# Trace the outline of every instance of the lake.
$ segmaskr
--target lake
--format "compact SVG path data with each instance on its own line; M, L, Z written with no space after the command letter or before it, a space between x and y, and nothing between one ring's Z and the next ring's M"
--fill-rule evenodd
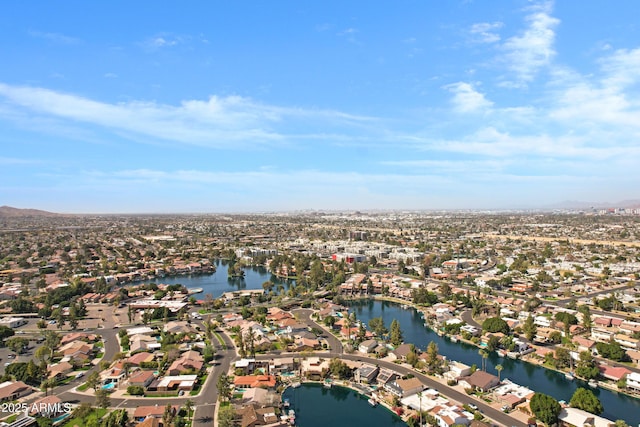
M304 384L297 388L288 388L283 395L283 399L289 399L291 406L296 415L296 424L305 427L324 427L328 426L345 427L363 426L372 427L407 426L397 415L380 405L373 407L368 403L368 398L350 389L338 386L334 386L328 389L319 384Z
M264 267L260 266L256 266L244 268L245 276L241 278L232 278L228 277L228 265L226 261L222 260L216 260L215 264L216 268L216 272L211 274L206 274L182 276L174 276L158 278L151 281L145 281L142 283L173 284L181 284L191 289L198 288L202 289L202 294L196 294L196 298L200 299L209 293L215 298L219 297L225 292L240 290L248 290L263 289L262 284L267 281L275 282L274 292L277 292L277 288L280 284L286 291L296 281L292 280L283 280L272 274Z
M368 324L369 319L382 316L388 329L393 319L398 320L406 342L415 344L420 350L425 350L429 342L433 341L437 344L440 354L451 360L459 361L468 365L474 365L481 366L482 360L477 347L463 343L455 343L446 338L438 335L430 329L424 326L424 321L417 310L411 307L405 309L399 304L385 301L363 300L351 304L350 311L355 312L358 319ZM569 402L573 394L578 387L590 389L587 384L579 380L570 381L565 378L563 374L518 360L502 358L492 351L487 360L487 372L497 375L496 365L501 364L503 368L501 375L502 380L507 378L518 384L528 387L534 391L538 391L552 396L556 399ZM601 388L592 389L604 406L604 412L600 415L611 420L623 419L630 425L638 425L640 421L640 400L629 396Z

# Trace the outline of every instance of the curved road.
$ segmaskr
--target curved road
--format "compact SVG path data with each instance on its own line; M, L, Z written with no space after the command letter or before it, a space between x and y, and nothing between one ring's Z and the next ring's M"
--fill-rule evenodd
M216 351L214 367L202 387L200 393L196 396L192 396L157 398L111 398L111 408L133 408L141 406L165 405L169 403L181 405L190 399L194 403L193 426L209 425L213 422L215 406L218 398L217 387L217 381L220 375L227 372L236 356L235 348L230 338L224 333L220 333L227 348L222 348L218 341L214 340ZM78 403L88 403L95 404L95 396L72 390L83 383L85 378L73 380L70 384L56 388L55 394L63 400ZM102 360L112 360L118 351L117 336L118 329L102 329L95 331L102 335L105 342L105 353ZM91 372L100 368L95 366L85 373L85 377Z
M215 339L216 353L216 360L214 368L197 396L192 396L161 398L111 398L111 408L134 408L140 406L165 405L169 403L181 405L190 399L194 402L195 411L193 415L193 427L202 427L213 424L216 404L218 399L217 386L217 381L220 375L228 371L232 363L237 357L234 344L226 334L220 333L227 347L223 349ZM348 360L364 362L393 370L403 375L415 375L428 387L440 390L441 394L455 401L462 403L474 403L488 417L505 426L512 426L525 427L526 425L480 400L474 400L470 397L408 367L385 361L356 354L343 354L343 343L334 335L328 332L323 334L330 347L330 351L313 353L318 356L329 357L337 357ZM95 396L83 393L74 392L73 389L84 382L84 378L56 388L56 395L66 401L95 403ZM112 360L119 349L117 345L117 330L112 327L95 331L102 335L105 342L105 351L104 360ZM297 309L292 311L300 321L306 323L310 327L325 331L327 330L310 318L314 310L308 309ZM277 353L256 356L261 360L273 358ZM95 365L87 373L100 369Z

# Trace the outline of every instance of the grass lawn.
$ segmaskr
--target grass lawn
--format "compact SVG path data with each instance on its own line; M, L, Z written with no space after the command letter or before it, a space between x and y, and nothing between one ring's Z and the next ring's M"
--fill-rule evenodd
M81 418L72 417L62 427L75 427L73 426L83 427L85 426L85 422L90 420L90 419L94 419L99 420L106 414L108 410L100 408L99 409L95 409L91 412L89 416L87 416L84 422Z
M227 348L225 343L222 337L218 332L214 332L214 334L218 340L222 348L225 349Z
M85 383L77 387L77 390L81 392L87 391L88 387L87 383Z

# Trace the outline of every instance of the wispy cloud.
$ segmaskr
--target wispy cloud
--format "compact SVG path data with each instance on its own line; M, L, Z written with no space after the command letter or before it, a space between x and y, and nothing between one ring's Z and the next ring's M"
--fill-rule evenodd
M0 165L6 165L4 166L15 165L22 165L37 164L41 163L41 160L35 159L16 158L12 157L6 157L0 156Z
M533 79L541 68L549 64L556 53L554 48L555 34L555 27L561 22L551 15L553 3L549 1L531 6L531 12L526 18L528 26L522 34L507 39L502 46L505 53L504 59L508 66L516 75L516 81L512 84L525 84Z
M503 27L503 22L485 22L473 24L469 30L471 37L471 41L475 43L495 43L501 40L500 34L497 31Z
M60 33L50 32L44 32L33 30L29 30L28 33L31 37L44 39L58 44L65 44L70 45L74 44L78 44L82 41L77 38L68 36Z
M176 35L168 33L161 33L148 38L139 43L140 46L146 50L153 51L165 48L169 48L177 46L183 44L192 38L189 36Z
M453 94L452 104L455 111L464 113L475 112L490 108L493 104L492 102L486 99L484 95L476 90L475 89L472 84L464 82L457 82L444 87Z
M281 143L294 139L298 141L328 139L333 136L326 131L327 126L335 131L341 128L361 128L367 123L374 122L373 118L345 113L339 111L281 107L258 103L249 98L237 96L218 97L213 95L207 100L185 100L177 106L139 101L111 104L46 89L22 86L12 86L0 83L0 98L5 98L5 105L0 113L10 119L16 109L25 110L34 115L98 126L114 132L150 137L156 139L194 145L218 147L254 147L258 145ZM346 135L335 134L338 141ZM297 131L298 126L305 130Z

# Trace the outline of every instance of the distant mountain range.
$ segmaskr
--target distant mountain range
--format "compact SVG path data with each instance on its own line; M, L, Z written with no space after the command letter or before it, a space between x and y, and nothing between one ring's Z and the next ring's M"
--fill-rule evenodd
M529 206L518 208L524 210L541 210L545 211L560 210L582 210L586 211L595 209L597 210L611 208L640 209L640 200L626 200L614 203L604 202L567 201L536 207ZM51 217L64 217L72 216L75 214L61 214L35 209L23 209L7 206L0 206L0 218L40 217L42 218ZM448 211L448 209L438 209L442 211ZM467 209L470 211L474 211L474 209ZM478 209L483 211L487 209Z
M60 214L50 212L41 210L33 209L21 209L8 206L0 206L0 217L8 218L29 217L53 217L60 216Z
M640 200L626 200L613 203L605 202L594 202L572 201L564 201L556 204L544 206L544 209L571 209L575 210L584 209L598 209L615 208L636 209L640 208Z

